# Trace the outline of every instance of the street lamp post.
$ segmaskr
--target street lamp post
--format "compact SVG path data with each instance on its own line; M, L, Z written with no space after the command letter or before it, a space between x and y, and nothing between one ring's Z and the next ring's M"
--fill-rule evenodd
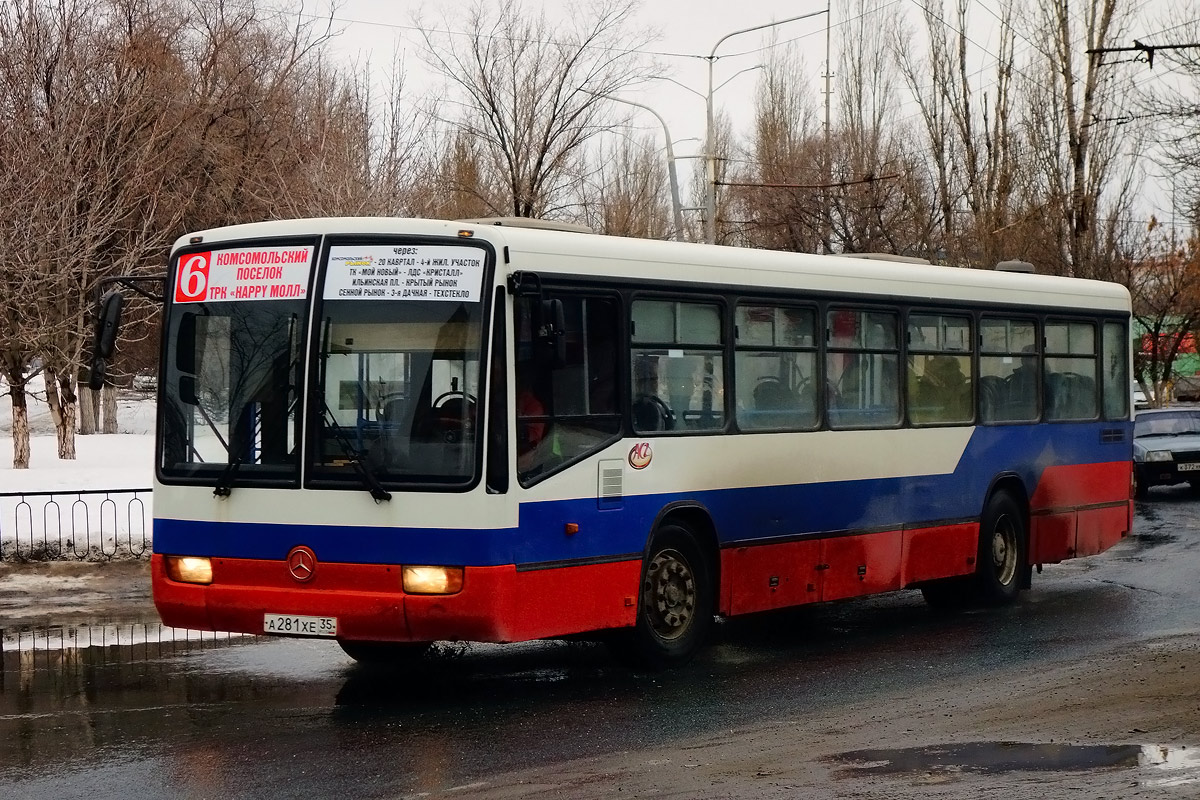
M664 132L668 169L668 175L670 187L675 230L675 241L683 241L683 223L682 210L673 145L673 141L666 121L659 113L649 106L629 100L608 95L608 99L643 109L654 115L661 125Z
M828 8L822 10L731 32L720 38L714 45L708 57L708 91L706 97L707 122L705 151L706 161L706 181L707 185L706 200L705 238L707 243L715 245L716 237L716 158L714 150L714 119L713 96L714 64L717 57L716 52L720 45L730 38L739 35L829 13Z

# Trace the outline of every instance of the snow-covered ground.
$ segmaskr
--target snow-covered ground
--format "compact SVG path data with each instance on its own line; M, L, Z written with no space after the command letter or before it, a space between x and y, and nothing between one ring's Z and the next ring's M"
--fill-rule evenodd
M7 385L0 384L0 495L27 493L26 497L0 497L0 548L10 549L18 542L21 550L57 547L79 556L94 548L105 554L132 552L137 555L149 545L151 512L150 493L77 494L82 491L149 489L153 474L153 437L155 406L152 394L123 391L118 397L118 434L76 436L77 458L73 461L59 460L54 429L39 378L31 386L29 401L31 436L30 469L12 469L11 407L7 395ZM55 493L52 497L39 496L43 493Z

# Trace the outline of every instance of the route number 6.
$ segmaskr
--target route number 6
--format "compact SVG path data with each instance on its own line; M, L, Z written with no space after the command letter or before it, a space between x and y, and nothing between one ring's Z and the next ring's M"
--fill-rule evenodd
M209 279L209 269L211 252L204 252L186 256L179 269L175 294L175 302L196 302L203 301L206 297Z

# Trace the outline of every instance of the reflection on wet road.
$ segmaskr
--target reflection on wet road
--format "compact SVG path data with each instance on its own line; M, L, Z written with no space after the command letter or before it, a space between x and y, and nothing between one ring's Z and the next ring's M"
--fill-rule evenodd
M724 622L712 647L685 669L662 675L638 675L618 666L598 644L553 642L506 646L442 646L440 652L404 671L380 672L359 668L331 642L240 637L191 641L123 630L120 645L105 637L96 647L38 644L38 634L2 631L3 667L0 684L0 798L276 797L398 797L459 787L498 772L671 743L690 737L822 711L897 691L919 693L947 680L1083 657L1112 644L1195 628L1195 559L1180 558L1200 537L1175 535L1186 505L1165 503L1132 539L1103 556L1048 568L1022 603L1010 608L944 616L931 613L914 592ZM885 759L848 753L842 770ZM950 753L950 760L979 762L980 753ZM892 754L885 760L898 765L911 756ZM1179 753L1163 753L1163 761L1179 762Z
M1142 785L1154 787L1176 787L1200 783L1200 749L1157 745L1084 745L1002 742L975 742L963 744L884 750L862 750L840 754L831 760L849 765L844 772L861 774L938 773L974 772L988 774L1022 771L1088 771L1106 769L1135 770L1136 780Z

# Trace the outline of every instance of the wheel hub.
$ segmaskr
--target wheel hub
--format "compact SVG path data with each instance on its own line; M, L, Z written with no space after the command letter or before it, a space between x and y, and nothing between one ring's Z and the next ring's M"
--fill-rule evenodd
M688 564L681 554L673 550L664 550L657 554L648 566L644 588L644 596L650 622L655 632L664 639L675 639L684 635L690 626L697 601L695 578Z

